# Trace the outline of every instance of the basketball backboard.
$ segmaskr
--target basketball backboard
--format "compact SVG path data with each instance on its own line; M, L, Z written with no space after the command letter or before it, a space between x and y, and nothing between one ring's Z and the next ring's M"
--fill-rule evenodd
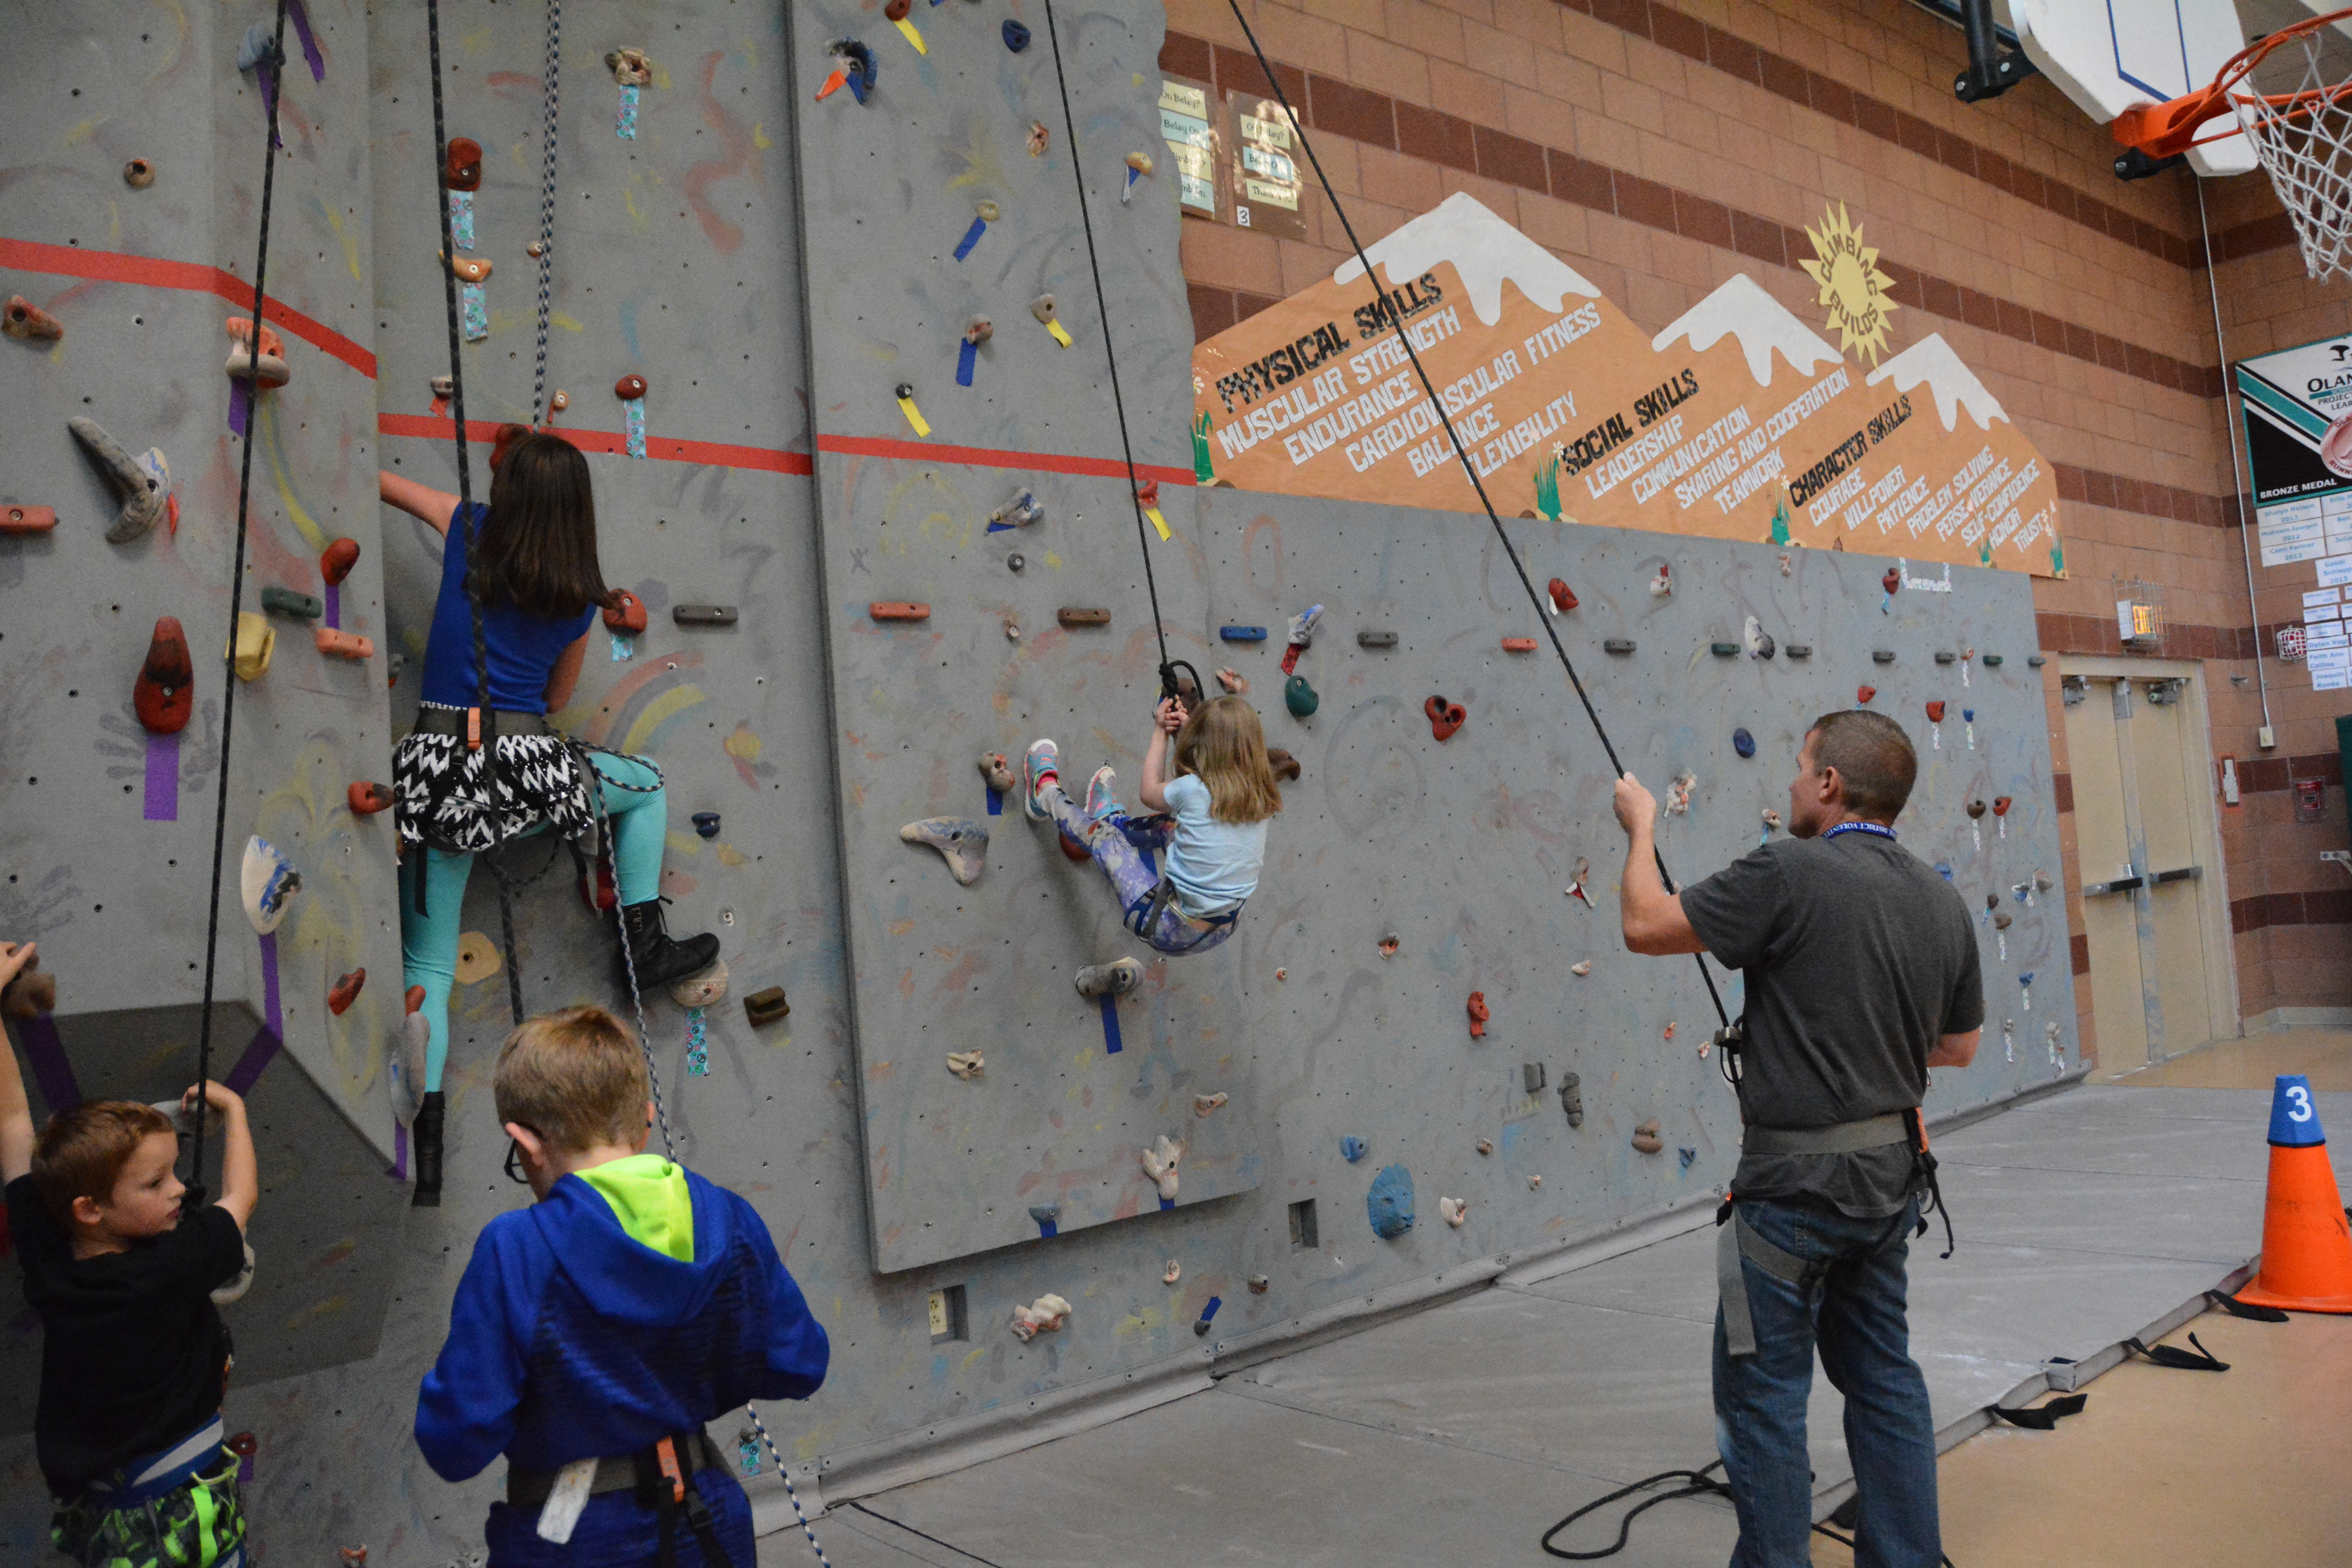
M2134 104L2166 101L2209 85L2222 64L2247 46L2248 38L2233 0L2005 0L2006 19L2032 64L2086 114L2104 124ZM2190 165L2202 175L2245 174L2257 166L2253 152L2242 135L2231 135L2189 153Z

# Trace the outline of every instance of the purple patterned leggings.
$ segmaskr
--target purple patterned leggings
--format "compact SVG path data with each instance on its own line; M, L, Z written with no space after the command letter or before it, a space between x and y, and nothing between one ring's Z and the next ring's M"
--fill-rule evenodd
M1134 819L1117 810L1098 822L1090 821L1055 780L1040 789L1039 797L1048 807L1064 839L1087 849L1114 889L1123 912L1123 924L1159 952L1179 956L1208 951L1225 941L1235 927L1238 910L1206 921L1185 917L1171 900L1162 904L1156 919L1144 925L1160 878L1154 856L1165 850L1172 834L1172 821L1164 816Z

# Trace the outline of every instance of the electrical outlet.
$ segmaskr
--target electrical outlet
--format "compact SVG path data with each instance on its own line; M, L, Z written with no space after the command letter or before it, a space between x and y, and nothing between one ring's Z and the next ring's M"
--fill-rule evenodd
M2274 727L2266 724L2259 728L2257 733L2258 748L2264 750L2274 749L2276 744Z

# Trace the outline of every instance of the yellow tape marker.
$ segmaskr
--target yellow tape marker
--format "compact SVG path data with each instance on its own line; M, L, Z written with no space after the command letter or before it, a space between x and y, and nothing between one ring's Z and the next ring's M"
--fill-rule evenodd
M902 18L896 20L896 26L919 54L928 55L928 49L919 32L910 18Z
M903 414L918 436L927 438L930 432L930 427L916 405L910 391L899 395L897 400Z
M1163 542L1172 541L1172 531L1157 505L1145 508L1146 515L1156 529Z
M1046 321L1049 331L1061 348L1067 349L1073 345L1073 340L1057 319Z

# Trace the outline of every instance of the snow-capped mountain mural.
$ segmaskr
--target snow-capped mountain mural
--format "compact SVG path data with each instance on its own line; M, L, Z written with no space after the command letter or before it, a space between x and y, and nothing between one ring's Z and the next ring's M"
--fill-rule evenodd
M1775 351L1801 374L1811 374L1822 363L1838 363L1843 356L1746 274L1735 276L1653 339L1653 351L1666 353L1677 341L1687 340L1694 351L1705 352L1727 334L1737 340L1757 385L1769 387L1773 379L1772 361Z
M1924 382L1928 387L1946 431L1957 428L1958 412L1965 410L1979 430L1989 429L1993 420L2008 421L2008 416L1998 401L1939 334L1932 333L1912 347L1889 358L1866 378L1869 385L1890 384L1898 392L1906 393Z

